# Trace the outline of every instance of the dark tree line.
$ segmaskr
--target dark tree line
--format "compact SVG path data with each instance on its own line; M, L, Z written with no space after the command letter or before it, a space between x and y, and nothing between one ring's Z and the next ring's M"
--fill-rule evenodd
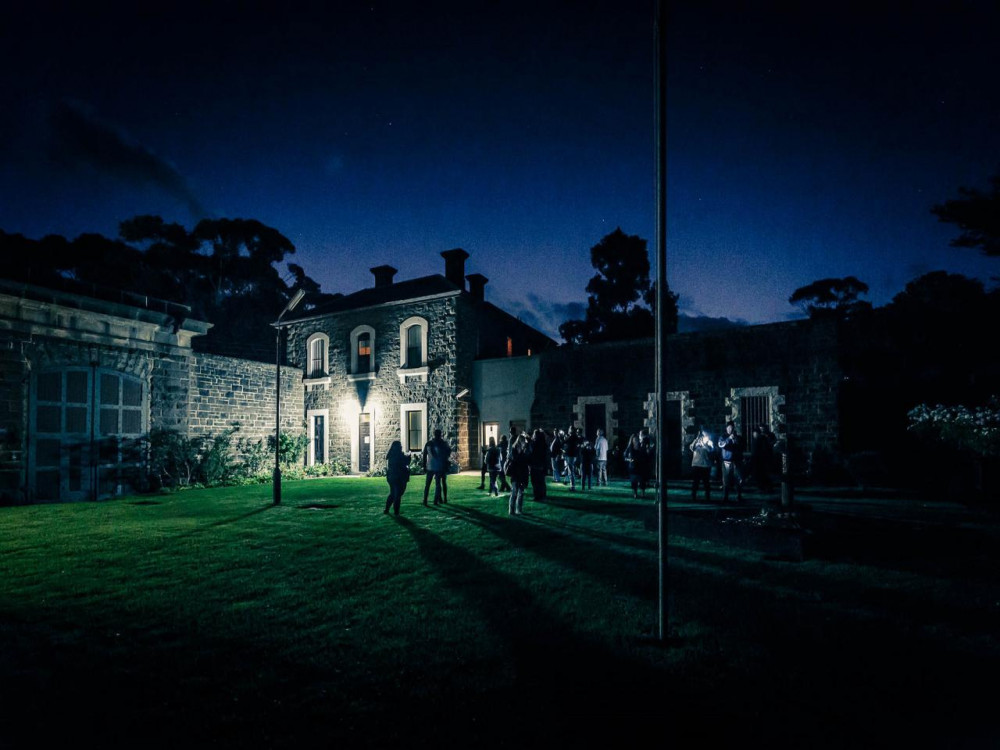
M323 296L319 285L298 265L287 263L288 282L278 270L279 266L296 248L281 232L252 219L203 219L191 230L179 224L165 222L159 216L139 216L120 223L119 238L113 239L96 234L83 234L72 240L52 234L36 241L0 230L0 244L5 260L2 273L6 277L50 288L76 284L128 291L190 306L192 317L214 324L203 346L219 353L273 351L269 326L297 287L314 293L313 303Z

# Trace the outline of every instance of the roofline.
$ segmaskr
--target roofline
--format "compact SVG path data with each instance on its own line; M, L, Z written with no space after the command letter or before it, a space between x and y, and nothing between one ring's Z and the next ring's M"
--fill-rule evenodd
M469 293L459 289L432 295L425 295L418 297L412 297L374 304L366 305L328 312L324 312L284 321L271 323L272 327L278 328L300 323L313 321L335 315L340 315L362 310L374 309L418 302L430 301L450 297L459 296L464 293Z

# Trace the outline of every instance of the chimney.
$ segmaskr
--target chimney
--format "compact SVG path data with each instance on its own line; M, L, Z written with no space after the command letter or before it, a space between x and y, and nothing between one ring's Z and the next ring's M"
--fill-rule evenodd
M479 301L484 301L484 288L489 279L482 274L476 273L465 276L469 284L469 290L473 298Z
M441 252L441 256L445 259L445 277L463 290L465 289L465 276L464 272L465 260L470 256L467 252L460 248L450 250Z
M397 269L388 265L382 265L370 269L375 278L375 288L387 287L393 285L393 276L397 273Z

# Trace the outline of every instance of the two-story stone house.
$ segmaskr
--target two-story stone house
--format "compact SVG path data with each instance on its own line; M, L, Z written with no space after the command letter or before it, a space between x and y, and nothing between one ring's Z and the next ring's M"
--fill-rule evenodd
M453 460L465 469L479 462L481 436L477 411L471 395L474 361L486 358L528 356L556 346L554 341L483 299L487 278L479 274L465 275L466 252L460 248L440 253L445 261L445 273L395 283L396 269L386 265L373 268L374 286L336 299L321 306L291 315L281 324L287 332L286 361L303 372L305 421L309 439L308 464L338 460L349 463L352 471L363 473L380 464L393 440L400 440L404 451L419 452L434 429L440 429L453 448Z

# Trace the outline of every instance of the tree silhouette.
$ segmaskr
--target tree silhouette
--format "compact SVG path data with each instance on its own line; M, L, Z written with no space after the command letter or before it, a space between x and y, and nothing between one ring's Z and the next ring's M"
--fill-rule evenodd
M53 235L38 241L0 232L0 250L9 261L0 274L43 286L56 286L71 281L100 287L126 290L188 305L192 316L214 324L207 338L196 340L198 347L221 353L273 357L273 349L269 325L293 293L276 266L295 250L291 241L277 230L251 219L205 219L190 231L181 225L165 222L161 217L144 215L120 223L120 241L93 234L84 234L71 241ZM313 304L327 297L301 267L290 263L288 267L295 286L312 293Z
M861 295L867 295L869 286L852 275L844 278L828 278L815 281L794 291L788 300L790 304L797 305L812 317L827 315L847 316L871 309L870 302L857 299Z
M559 326L560 335L569 343L585 343L628 339L652 336L655 331L655 316L651 309L655 286L650 283L650 269L646 240L634 235L626 235L620 227L603 238L590 251L592 266L598 271L587 284L588 305L583 319L569 320ZM668 331L677 331L677 295L668 292L669 308L666 312Z
M953 247L977 248L986 256L1000 256L1000 172L991 178L991 188L989 192L962 187L958 188L960 197L931 207L932 212L943 222L955 224L961 230L961 234L950 242Z

